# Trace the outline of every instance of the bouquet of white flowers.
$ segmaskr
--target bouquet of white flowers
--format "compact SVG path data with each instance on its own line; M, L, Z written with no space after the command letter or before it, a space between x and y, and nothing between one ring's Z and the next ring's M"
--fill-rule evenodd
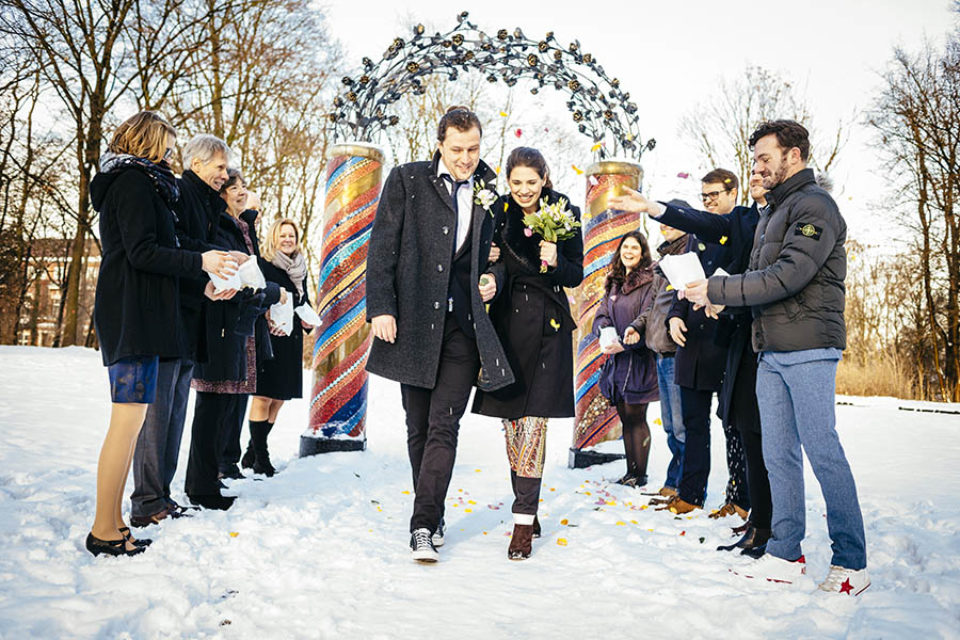
M546 242L556 243L573 238L581 224L567 207L568 201L564 198L560 198L555 204L549 204L546 198L542 198L540 202L540 209L535 213L528 214L523 217L523 223L526 227L524 234L529 238L535 233L540 235ZM540 273L546 273L548 265L545 261L541 261Z

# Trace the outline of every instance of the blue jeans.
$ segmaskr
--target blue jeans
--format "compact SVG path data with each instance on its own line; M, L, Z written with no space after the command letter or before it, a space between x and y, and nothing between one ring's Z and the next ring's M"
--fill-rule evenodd
M802 554L801 543L805 535L805 499L802 454L805 450L826 502L828 530L833 554L831 564L854 570L866 568L865 533L855 483L835 428L835 379L840 350L830 348L783 352L762 352L759 362L756 389L761 419L763 455L769 476L773 508L772 537L765 548L767 552L781 559L794 560Z
M675 357L664 357L657 354L657 368L661 417L662 425L667 435L667 443L672 455L668 468L664 486L675 489L679 488L682 475L686 434L682 416L680 388L674 381Z
M148 408L143 426L138 437L133 460L134 491L131 497L131 514L140 517L149 517L174 504L170 497L170 485L176 471L194 364L189 360L160 361L158 369L156 401Z

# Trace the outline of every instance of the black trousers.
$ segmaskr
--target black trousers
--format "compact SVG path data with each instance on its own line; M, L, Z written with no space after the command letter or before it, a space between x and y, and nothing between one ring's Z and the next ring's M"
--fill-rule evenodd
M749 511L751 502L748 486L748 474L745 457L744 447L739 429L734 424L723 424L726 447L726 458L728 474L728 480L726 490L726 500Z
M236 470L242 454L241 445L241 434L244 422L249 396L245 394L236 396L238 401L230 405L228 413L223 416L218 429L217 443L218 451L218 466L219 472L227 473L232 470Z
M191 442L186 476L185 489L188 496L220 495L218 478L220 454L220 434L222 425L242 421L246 406L248 396L243 394L224 394L197 392L191 434Z
M436 383L433 389L401 384L402 401L406 416L408 453L410 460L415 494L414 507L410 525L411 532L419 527L435 531L444 512L444 504L455 461L460 420L465 410L480 367L480 361L475 339L466 337L452 315L448 313L444 328L444 335Z
M772 511L772 504L769 481L763 457L761 423L756 394L757 357L748 341L745 346L735 377L729 419L739 431L744 450L751 510L750 521L758 528L769 529L771 525Z
M511 482L515 498L512 507L512 513L519 514L536 515L538 510L542 483L542 478L530 478L519 476L511 470Z
M678 492L681 499L689 503L702 507L704 503L710 467L710 413L713 391L704 391L680 387L683 422L686 432L683 471Z

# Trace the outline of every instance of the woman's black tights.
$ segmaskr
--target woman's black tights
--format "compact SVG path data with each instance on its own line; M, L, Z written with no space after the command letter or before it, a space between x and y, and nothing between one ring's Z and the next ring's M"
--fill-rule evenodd
M647 403L635 404L628 404L621 401L616 406L621 423L627 463L627 473L642 478L646 476L651 441L651 437L648 425L646 421Z

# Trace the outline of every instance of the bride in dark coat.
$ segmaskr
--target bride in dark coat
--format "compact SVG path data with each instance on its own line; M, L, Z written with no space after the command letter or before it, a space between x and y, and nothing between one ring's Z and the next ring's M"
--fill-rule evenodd
M512 508L515 526L508 553L510 559L519 560L529 557L532 537L540 533L536 518L544 461L547 418L571 417L575 415L572 335L575 328L564 287L577 287L583 279L583 243L578 229L574 238L557 243L547 242L527 229L522 220L524 215L538 211L542 198L552 205L567 196L552 190L544 157L537 149L521 147L511 153L505 166L510 194L500 198L492 209L499 217L494 237L506 274L504 287L490 307L489 313L516 378L513 384L492 392L477 391L472 412L503 419L515 501ZM579 222L579 209L570 205L573 214ZM545 274L540 271L542 262L548 266Z

